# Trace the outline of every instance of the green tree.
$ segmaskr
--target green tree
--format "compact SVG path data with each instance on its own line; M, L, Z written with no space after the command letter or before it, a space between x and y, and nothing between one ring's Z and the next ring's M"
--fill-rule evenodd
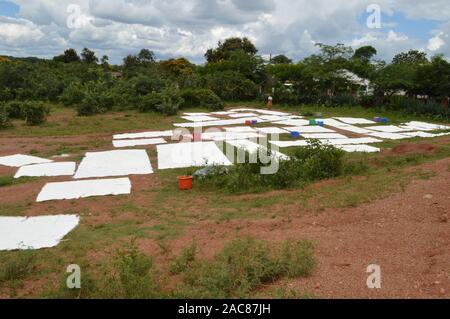
M138 62L142 64L154 63L156 58L154 52L148 49L143 49L138 53L137 58Z
M242 51L251 56L256 55L258 51L253 43L249 39L245 37L246 38L232 38L226 39L223 43L221 42L218 43L218 47L215 49L208 49L205 55L206 60L210 63L215 62L219 62L223 60L227 60L230 57L231 53L238 51Z
M367 63L377 54L377 50L372 46L364 46L356 50L353 56L353 59L356 59Z
M63 54L58 56L56 56L52 59L57 62L70 63L77 62L81 61L81 60L78 54L75 49L70 48L70 49L65 50Z
M82 60L84 62L89 64L93 64L98 62L98 58L96 56L95 52L87 48L84 48L81 54Z
M292 64L293 61L286 56L284 55L278 55L274 57L270 60L271 64Z
M419 65L428 63L427 55L425 52L421 52L417 50L410 50L410 51L406 53L404 52L396 55L393 59L392 64L410 64Z

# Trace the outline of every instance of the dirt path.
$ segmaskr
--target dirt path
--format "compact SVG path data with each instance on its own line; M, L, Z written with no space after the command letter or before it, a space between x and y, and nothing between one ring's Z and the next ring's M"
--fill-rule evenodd
M288 287L312 293L317 297L336 298L450 298L450 227L448 219L450 211L450 158L421 166L424 171L434 171L436 176L428 180L415 180L401 193L357 207L339 210L331 209L317 215L309 214L284 220L278 219L268 219L252 221L234 221L223 224L208 222L197 225L186 231L184 236L173 243L174 249L179 249L195 238L203 254L211 256L220 249L228 241L238 237L252 236L277 242L289 238L297 239L304 238L312 240L316 245L316 255L318 259L318 265L314 274L310 278L291 281ZM367 289L366 282L368 275L366 269L369 264L377 264L381 266L382 276L382 288L375 290Z

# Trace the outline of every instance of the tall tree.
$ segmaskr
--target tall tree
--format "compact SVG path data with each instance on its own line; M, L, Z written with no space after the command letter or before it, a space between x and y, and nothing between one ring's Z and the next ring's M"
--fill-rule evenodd
M95 52L87 48L84 48L81 54L82 60L84 62L90 64L96 63L98 62L98 58L96 56Z
M218 43L218 47L215 49L210 49L206 51L205 57L209 63L220 62L220 61L229 59L232 53L238 51L242 51L250 56L254 56L258 51L255 46L248 38L244 37L245 38L232 38L226 39L223 43L221 42Z
M395 64L412 64L419 65L428 63L427 54L423 52L416 50L410 50L410 51L406 53L404 52L396 55L393 59L392 63Z
M367 63L377 54L377 50L372 46L363 46L356 50L353 56L353 58Z
M291 64L293 61L286 56L284 55L277 55L271 59L271 63L274 64Z
M138 53L137 57L138 61L142 64L150 63L154 63L156 58L154 52L148 49L143 49Z
M81 60L78 54L75 49L71 48L65 50L63 54L58 56L56 56L52 59L57 62L69 63L78 62Z

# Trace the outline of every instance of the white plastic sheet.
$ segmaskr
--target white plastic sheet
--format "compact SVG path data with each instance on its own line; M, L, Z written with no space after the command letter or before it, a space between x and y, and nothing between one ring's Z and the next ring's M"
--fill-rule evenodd
M276 127L264 127L262 128L256 128L256 130L262 133L267 134L286 134L290 133L290 132L284 129L283 129Z
M210 121L219 120L219 118L203 115L198 115L194 116L186 116L180 117L188 121L195 122L205 122Z
M25 177L44 177L67 176L73 176L75 172L76 166L76 162L56 162L52 163L34 164L20 167L14 177L16 178Z
M75 181L63 182L49 183L44 186L37 198L37 202L42 202L54 200L62 200L75 199L98 196L119 195L130 194L131 190L131 183L129 178L119 178L117 179L111 179L89 180Z
M234 118L252 117L258 117L258 114L254 113L237 113L233 114L229 114L229 117Z
M19 167L32 164L49 163L53 162L54 161L38 157L27 155L19 154L15 154L17 155L13 155L0 157L0 165L8 166L13 167Z
M304 140L288 141L272 141L274 140L270 141L271 144L276 146L280 148L297 147L303 147L308 145L308 141Z
M184 143L161 145L157 145L158 161L158 169L168 169L192 167L219 165L229 166L233 164L230 161L222 152L214 142L196 142L192 143Z
M386 125L382 126L376 126L366 127L364 128L373 131L375 131L387 133L398 133L408 131L412 131L412 129L407 129L392 125Z
M350 153L358 152L365 153L376 153L381 151L380 148L373 147L368 145L338 145L336 147Z
M411 137L404 134L397 133L381 132L376 132L372 133L369 133L370 136L379 138L383 139L396 140L406 139L411 138Z
M173 136L173 132L172 130L169 130L165 131L158 131L148 132L134 133L130 133L114 135L113 138L117 140L122 139L137 139L152 138L167 137L171 137Z
M228 132L257 132L257 130L256 129L249 126L241 126L237 127L227 127L224 129Z
M358 124L375 124L376 122L362 118L344 117L335 117L335 119L347 124L353 124L351 125Z
M85 157L81 162L75 175L74 178L79 179L84 178L107 177L135 175L141 175L152 174L153 172L147 152L144 150L118 150L114 151L98 152L86 153Z
M174 126L179 127L189 128L206 127L217 127L226 126L237 125L241 125L246 123L246 121L256 121L259 123L267 122L266 121L258 117L246 117L244 118L233 119L214 121L202 122L178 123L174 124Z
M79 224L79 217L75 215L58 215L54 216L22 217L0 217L0 250L4 250L8 251L15 250L23 250L49 248L57 246L63 238Z
M133 147L138 146L144 146L151 145L164 144L168 143L162 138L153 138L151 139L146 139L126 140L113 140L113 146L117 148Z
M335 133L313 133L311 134L301 134L301 138L302 137L306 139L344 139L349 138L344 135Z
M309 125L309 121L308 120L300 119L288 119L290 120L279 121L274 123L274 124L286 126L294 126L298 127L301 126L305 126Z
M336 132L332 130L324 127L318 126L300 126L298 127L284 127L284 129L289 131L291 132L310 133L334 133Z
M249 153L253 153L257 152L261 149L265 150L267 148L252 141L248 140L229 140L231 141L227 141L227 143L237 148L237 149L241 149ZM271 151L272 157L273 157L279 160L287 160L290 158L287 156L277 151Z

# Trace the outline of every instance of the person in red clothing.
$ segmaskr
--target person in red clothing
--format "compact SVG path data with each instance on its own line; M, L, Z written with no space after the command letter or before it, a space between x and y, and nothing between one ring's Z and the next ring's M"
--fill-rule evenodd
M269 110L271 110L273 106L273 99L270 95L268 98L268 101L267 106Z

